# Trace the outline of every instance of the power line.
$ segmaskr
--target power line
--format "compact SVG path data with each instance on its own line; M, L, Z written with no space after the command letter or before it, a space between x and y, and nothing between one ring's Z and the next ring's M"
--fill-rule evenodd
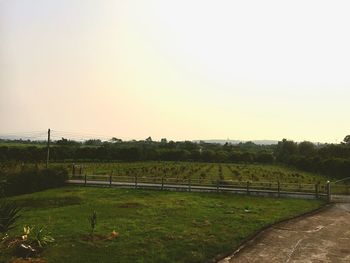
M106 135L91 133L77 132L67 131L51 130L51 140L59 140L62 138L70 139L72 140L85 141L91 139L109 140L113 137L116 137L112 135ZM6 133L0 134L0 139L19 140L46 140L47 135L47 131L40 130L42 131L38 131L18 132Z
M108 138L113 136L111 135L106 135L91 133L76 132L68 131L63 131L53 130L51 131L59 134L75 135L83 137L85 136L94 137L92 136L99 137L104 137Z
M89 133L73 132L59 131L55 130L51 130L53 138L54 137L67 137L71 139L76 139L80 140L95 139L103 139L108 140L112 138L114 136L110 135L105 135Z
M45 132L39 131L37 132L26 132L16 133L0 134L0 138L7 139L18 139L16 140L23 139L34 139L45 138L43 137L47 134Z
M41 134L46 132L44 130L40 130L38 131L34 131L18 132L14 132L4 133L0 133L0 136L8 135L11 136L11 135L16 136L22 135Z

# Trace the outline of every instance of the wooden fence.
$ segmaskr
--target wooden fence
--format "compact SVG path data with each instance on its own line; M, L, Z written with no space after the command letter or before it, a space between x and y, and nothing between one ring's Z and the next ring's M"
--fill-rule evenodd
M278 181L274 182L248 181L220 180L200 179L177 177L163 177L141 176L126 176L104 175L82 175L78 176L72 176L67 182L71 184L103 186L116 187L121 187L164 190L191 191L214 192L228 192L266 196L285 197L303 198L310 199L317 199L321 198L329 200L330 192L329 184L315 184L287 183Z

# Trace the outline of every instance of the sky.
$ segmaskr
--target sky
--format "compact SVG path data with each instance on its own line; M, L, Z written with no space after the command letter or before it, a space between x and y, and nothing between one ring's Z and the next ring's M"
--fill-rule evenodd
M28 132L50 128L63 131L109 135L124 139L166 138L176 140L219 139L233 139L246 140L267 139L278 140L285 138L297 141L340 142L350 131L349 119L350 83L350 1L297 0L291 1L176 0L114 0L0 0L0 134Z

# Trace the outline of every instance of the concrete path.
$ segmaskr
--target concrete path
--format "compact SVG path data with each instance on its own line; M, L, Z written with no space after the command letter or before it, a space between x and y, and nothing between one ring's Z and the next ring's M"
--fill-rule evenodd
M350 262L350 203L336 203L330 207L314 215L299 219L295 219L278 225L267 230L236 254L219 262L221 263L252 263L256 262L261 263L283 262L288 263L328 262L341 263Z

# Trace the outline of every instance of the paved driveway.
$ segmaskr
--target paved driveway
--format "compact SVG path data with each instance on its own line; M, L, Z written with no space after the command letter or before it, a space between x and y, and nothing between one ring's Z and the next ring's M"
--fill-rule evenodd
M220 263L252 263L256 262L260 263L285 262L305 263L312 262L330 262L341 263L350 262L350 203L338 203L314 215L299 219L295 219L271 228L267 230L235 255L222 260Z

